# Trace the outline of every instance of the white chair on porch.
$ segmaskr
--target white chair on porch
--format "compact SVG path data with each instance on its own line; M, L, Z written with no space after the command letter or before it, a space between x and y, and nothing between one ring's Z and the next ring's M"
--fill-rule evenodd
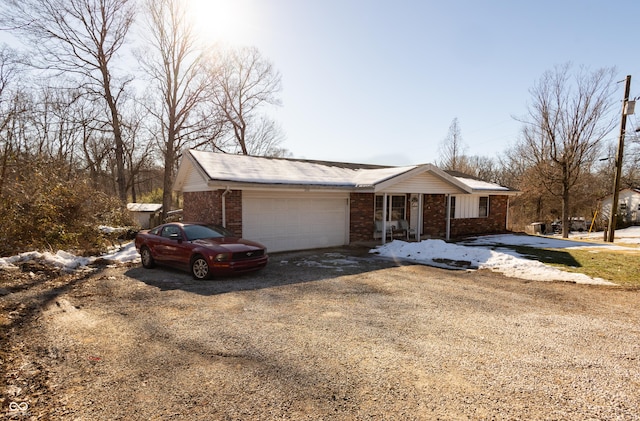
M374 239L382 238L383 225L383 221L375 221L375 224ZM393 229L392 225L388 223L386 226L386 237L387 237L392 240L393 238Z
M416 235L416 231L415 229L410 227L408 221L406 220L399 220L399 225L398 230L400 231L404 231L406 234L406 239L408 240L412 238L412 235L415 240Z

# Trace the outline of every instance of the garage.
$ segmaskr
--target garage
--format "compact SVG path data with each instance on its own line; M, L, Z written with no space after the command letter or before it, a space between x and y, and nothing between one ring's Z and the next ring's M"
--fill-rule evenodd
M288 192L261 192L243 191L242 202L242 236L265 244L270 252L328 247L345 245L349 243L349 223L348 218L349 196L346 192L334 193Z

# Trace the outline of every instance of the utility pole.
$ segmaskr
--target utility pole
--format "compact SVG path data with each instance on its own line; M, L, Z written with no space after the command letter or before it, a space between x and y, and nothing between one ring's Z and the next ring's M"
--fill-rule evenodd
M626 80L620 127L619 141L615 164L615 172L613 190L613 196L609 218L607 241L613 243L615 234L616 220L618 210L619 190L622 170L625 130L626 131L627 109L630 91L631 75L627 75Z

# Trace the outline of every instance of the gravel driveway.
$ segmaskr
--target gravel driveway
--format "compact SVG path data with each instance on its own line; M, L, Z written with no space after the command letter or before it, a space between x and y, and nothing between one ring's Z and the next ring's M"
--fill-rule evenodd
M9 403L29 403L28 412L6 414L36 419L122 420L262 420L285 419L301 420L562 419L640 419L640 295L637 290L558 283L528 282L485 272L451 271L378 259L361 250L349 248L273 255L265 271L233 279L198 282L178 271L135 267L107 268L49 293L41 311L10 336L19 352L5 366L8 382L3 394L3 410L8 411ZM27 289L0 297L29 303L44 295ZM38 380L44 386L39 392L32 384Z

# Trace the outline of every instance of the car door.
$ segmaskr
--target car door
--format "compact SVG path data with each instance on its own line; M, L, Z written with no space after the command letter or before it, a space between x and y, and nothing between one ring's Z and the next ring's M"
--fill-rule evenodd
M162 258L165 262L177 265L185 265L189 264L189 259L191 255L190 244L180 226L171 224L165 226L160 234L162 238L161 237L160 251Z
M180 250L182 239L182 231L178 225L167 225L162 228L156 247L157 260L172 264L179 264L181 251Z

